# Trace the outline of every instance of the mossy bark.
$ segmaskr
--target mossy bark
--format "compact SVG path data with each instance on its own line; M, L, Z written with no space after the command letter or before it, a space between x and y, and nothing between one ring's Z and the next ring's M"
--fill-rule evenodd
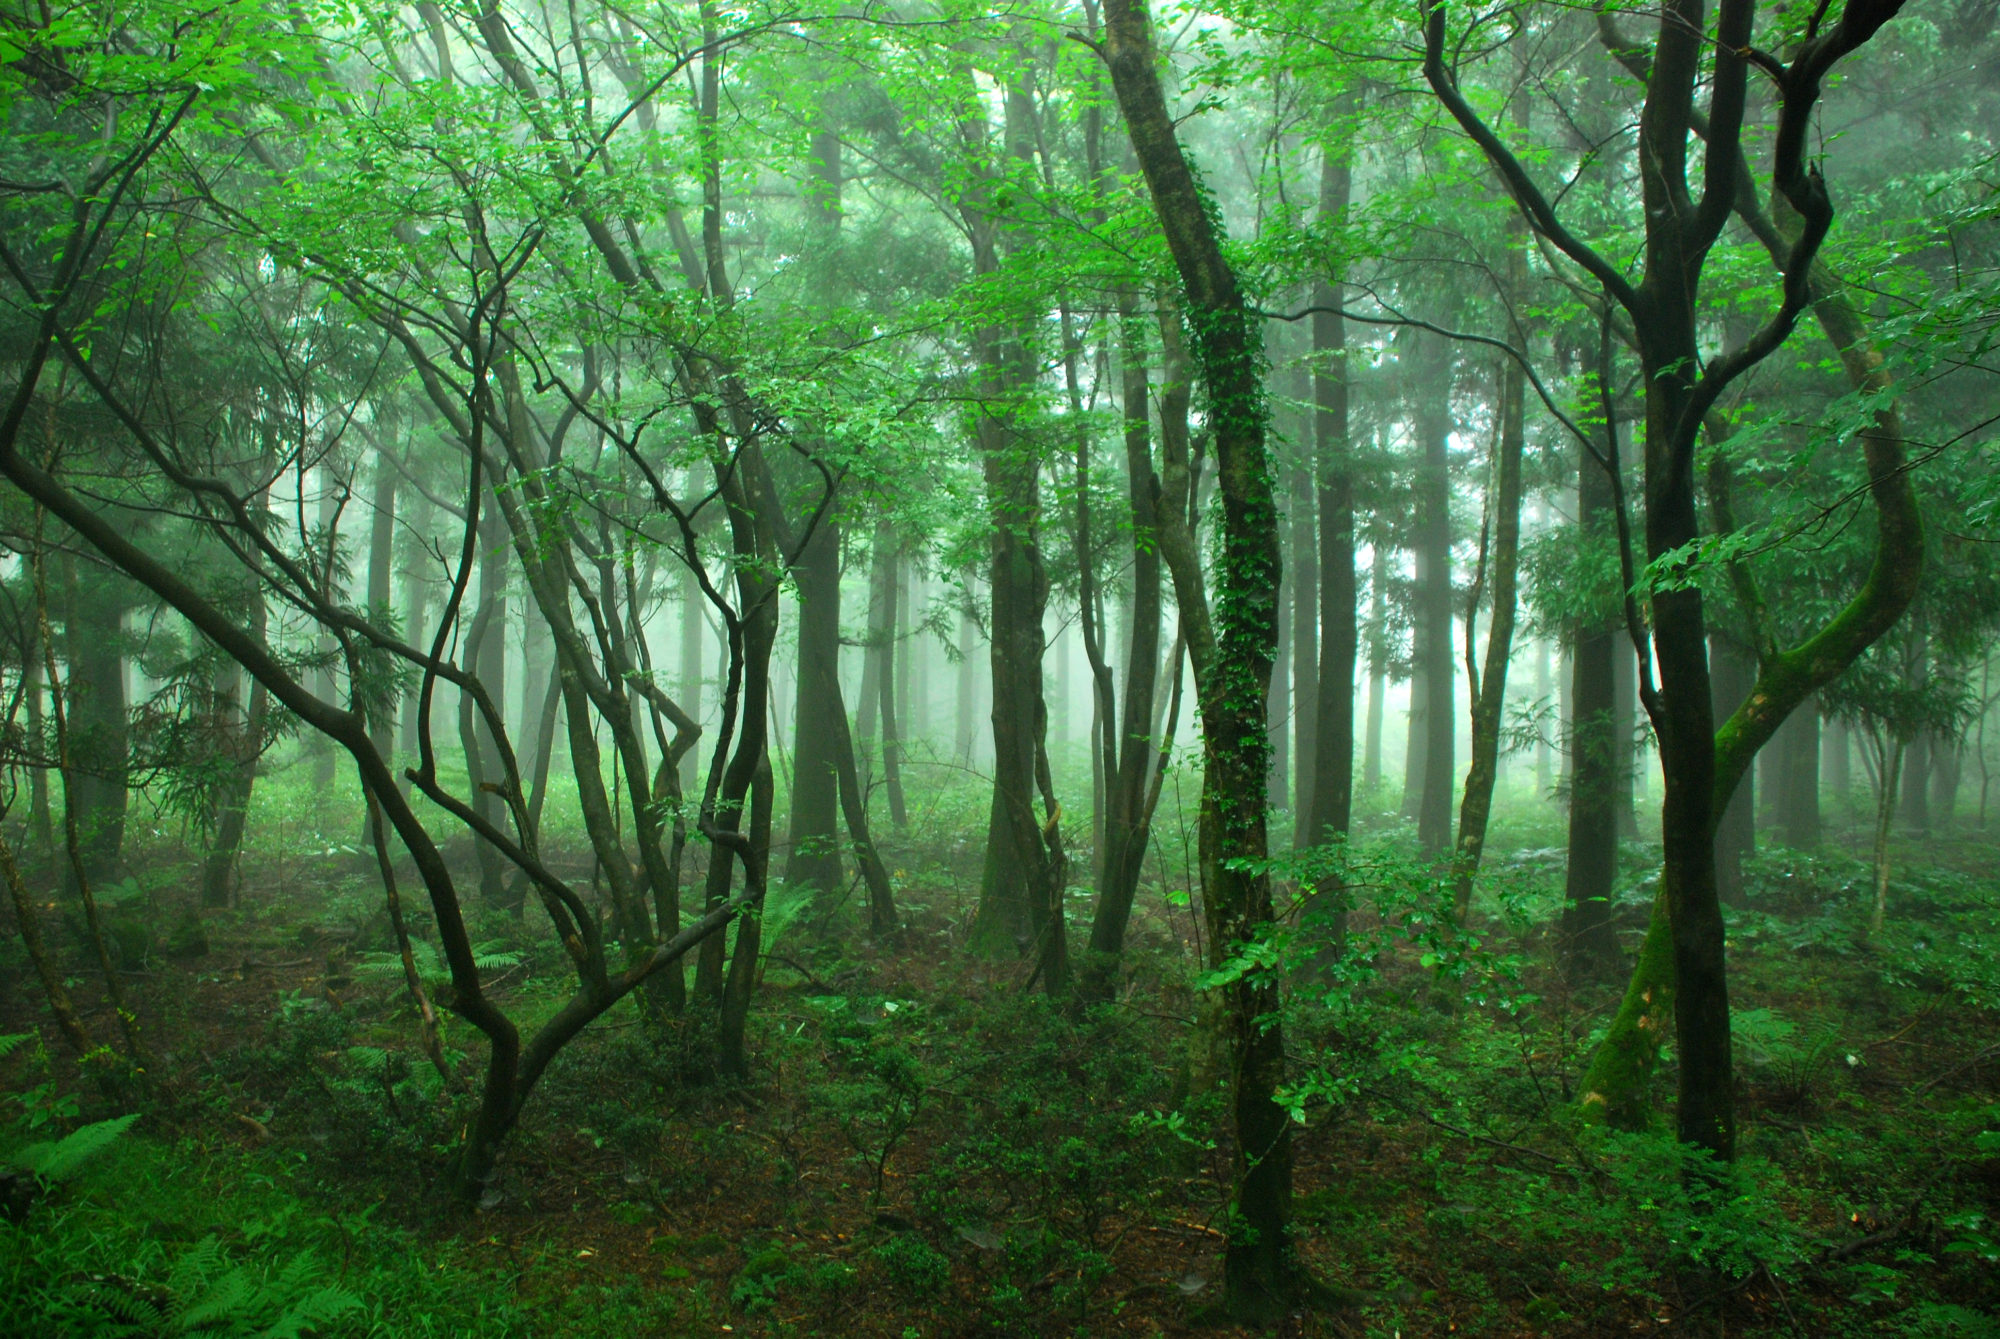
M1655 901L1647 934L1625 996L1582 1082L1579 1112L1586 1123L1624 1130L1642 1129L1649 1123L1652 1107L1648 1096L1661 1045L1674 1014L1674 967L1671 932L1664 892Z

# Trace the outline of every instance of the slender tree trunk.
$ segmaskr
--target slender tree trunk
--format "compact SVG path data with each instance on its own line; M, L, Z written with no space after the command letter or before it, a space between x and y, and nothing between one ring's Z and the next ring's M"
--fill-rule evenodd
M319 468L320 490L316 503L324 587L329 600L344 600L338 559L344 547L338 530L345 488L328 461ZM315 694L328 702L339 701L339 677L336 667L336 643L326 628L318 627L315 634L315 652L322 664L315 678ZM315 735L307 743L312 757L314 794L323 799L330 794L336 776L337 752L329 740Z
M1884 926L1891 869L1890 844L1900 779L1906 752L1905 741L1899 737L1889 736L1880 772L1879 793L1873 846L1874 896L1870 919L1870 935L1879 935Z
M1536 642L1534 695L1538 705L1547 703L1553 690L1551 649L1547 638L1538 638ZM1535 789L1538 799L1550 796L1553 779L1552 749L1545 730L1539 730L1535 751Z
M1310 822L1319 761L1317 735L1321 706L1318 684L1320 649L1320 551L1322 547L1314 456L1316 448L1303 445L1306 462L1290 471L1291 548L1287 565L1291 594L1291 669L1295 781L1293 803L1299 832ZM1351 771L1352 693L1350 663L1348 694L1349 757L1347 764ZM1315 443L1313 424L1309 419L1301 436L1304 444ZM1352 556L1350 551L1347 581L1352 587ZM1307 386L1301 386L1297 398L1306 399ZM1351 500L1348 505L1351 549Z
M471 667L494 702L504 703L507 683L508 581L507 547L502 535L498 507L489 499L487 510L494 522L492 534L481 533L478 569L478 599L473 632L468 639ZM461 716L472 728L461 732L476 810L484 820L499 827L506 823L503 802L486 784L497 784L504 770L498 743L484 718L461 707ZM490 842L474 841L482 901L518 914L522 905L511 901L504 856Z
M74 803L83 877L95 888L113 880L121 857L128 805L129 709L125 660L124 603L118 592L118 579L98 572L89 583L80 579L75 558L65 553L59 559L66 604L64 634L68 666L65 709L69 741L68 803Z
M1613 626L1587 621L1574 627L1568 741L1568 857L1561 942L1564 961L1575 973L1592 974L1610 969L1617 957L1610 902L1617 864L1615 658L1632 653ZM1598 463L1580 452L1577 527L1586 544L1611 543L1613 499L1609 480ZM1617 431L1613 421L1606 433Z
M1636 840L1639 833L1636 802L1638 753L1635 743L1637 716L1637 659L1628 637L1616 637L1613 661L1613 720L1611 737L1615 794L1615 819L1620 841Z
M1278 590L1277 637L1271 683L1266 703L1267 744L1271 760L1266 780L1266 805L1274 812L1285 810L1290 800L1290 749L1292 698L1291 681L1293 605L1296 595L1289 566ZM1278 521L1280 552L1289 554L1295 548L1294 528L1281 512Z
M404 568L402 606L406 639L413 645L427 648L430 644L429 611L430 587L424 576L421 558L411 557ZM403 702L399 721L398 744L401 757L407 761L418 756L421 728L419 699L413 694ZM420 530L435 512L427 507L411 518L412 528ZM399 789L407 799L410 792L410 781L399 767L395 772Z
M12 847L0 833L0 878L7 886L24 947L40 982L51 1013L65 1039L79 1058L87 1060L97 1053L97 1049L70 996L61 970L42 939L34 899L20 870Z
M30 748L37 759L46 758L48 749L45 711L46 683L43 667L43 651L39 643L39 634L31 632L23 635L23 686ZM38 856L53 865L57 859L47 766L37 765L29 768L30 821L29 830Z
M976 630L973 618L962 612L959 618L957 649L958 659L955 680L954 756L961 766L969 768L973 763L976 731L976 702L978 694L976 675Z
M1419 475L1418 599L1421 636L1416 649L1423 668L1425 761L1418 819L1418 845L1425 855L1440 855L1451 846L1451 813L1455 776L1456 697L1453 646L1454 607L1451 556L1449 444L1451 425L1452 354L1442 336L1426 334L1419 337L1420 397L1416 418L1422 456Z
M1524 439L1525 379L1520 362L1509 360L1502 365L1490 567L1492 613L1483 672L1472 678L1471 757L1460 814L1455 871L1455 904L1461 925L1470 912L1474 882L1481 860L1498 774L1497 767L1516 612ZM1524 237L1510 234L1509 285L1516 294L1525 289ZM1473 617L1477 611L1476 600L1468 612L1467 660L1469 673L1474 668Z
M1374 545L1370 577L1371 607L1368 630L1368 694L1363 753L1363 789L1372 794L1380 791L1383 782L1383 737L1385 713L1385 697L1388 686L1388 647L1387 643L1388 577L1386 548L1379 543Z
M1316 674L1315 732L1310 809L1303 807L1295 841L1304 848L1347 837L1352 818L1354 746L1354 683L1359 645L1359 616L1355 561L1354 455L1350 433L1350 407L1343 283L1337 279L1316 284L1313 296L1313 461L1317 482L1319 608L1317 613L1323 632ZM1319 214L1324 226L1343 224L1352 196L1351 149L1328 150L1322 157ZM1345 936L1346 889L1335 875L1316 880L1315 891L1337 939ZM1374 767L1379 782L1380 720L1380 679L1371 674L1370 725ZM1380 640L1379 624L1371 626L1371 641Z
M1099 895L1078 992L1084 1000L1108 1000L1116 993L1119 961L1150 838L1150 826L1159 791L1153 781L1162 743L1154 732L1162 620L1161 575L1157 507L1160 482L1154 470L1148 414L1151 399L1142 330L1134 296L1126 292L1120 297L1121 389L1126 476L1132 519L1132 603L1127 635L1123 730L1104 745L1107 772L1104 837L1100 850Z
M706 622L703 613L705 598L693 569L683 569L681 594L680 660L676 689L684 710L696 721L704 720L704 678L702 658L705 644ZM684 755L681 764L681 786L684 794L695 795L700 771L699 750L694 748Z
M367 589L368 615L379 627L395 626L392 609L395 528L399 474L387 459L378 459L375 466L372 498ZM370 735L383 759L392 759L396 721L396 703L385 700L370 721Z
M872 628L877 666L876 678L882 741L883 778L893 824L899 829L907 826L908 818L901 778L901 744L896 694L901 644L896 633L900 623L901 567L900 543L885 523L877 527L874 544L874 598L871 602L872 616L879 620Z
M1040 542L1039 446L1021 420L1018 399L1035 378L1025 322L979 327L973 339L984 401L976 422L991 532L989 544L990 616L994 795L987 872L973 929L974 948L990 954L1017 940L1023 928L1044 985L1052 994L1067 988L1059 814L1045 785L1047 713L1043 690L1048 582ZM1018 80L1008 86L1005 102L1005 151L1011 164L1033 162L1035 108L1031 92ZM975 273L990 274L999 270L1001 236L990 217L973 217ZM1045 818L1036 817L1037 793L1044 799Z
M218 804L216 828L202 865L202 905L208 908L232 905L237 885L237 870L253 790L267 728L268 692L260 682L250 682L248 703L240 709L236 700L244 681L240 672L231 672L227 690L218 694L217 710L230 722L225 738L232 769ZM261 588L253 585L248 593L250 631L261 640L266 634L266 609Z
M1421 818L1429 753L1428 747L1430 698L1426 665L1428 658L1424 644L1429 634L1422 610L1418 607L1411 637L1412 657L1405 723L1403 784L1400 813L1405 820L1416 822ZM1417 603L1421 607L1424 582L1421 557L1412 564L1416 571Z

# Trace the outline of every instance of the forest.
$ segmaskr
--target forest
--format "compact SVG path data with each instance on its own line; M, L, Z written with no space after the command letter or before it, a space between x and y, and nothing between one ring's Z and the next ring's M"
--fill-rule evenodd
M0 0L0 1221L0 1334L40 1336L1380 1336L2000 1336L2000 738L2000 0L394 0Z

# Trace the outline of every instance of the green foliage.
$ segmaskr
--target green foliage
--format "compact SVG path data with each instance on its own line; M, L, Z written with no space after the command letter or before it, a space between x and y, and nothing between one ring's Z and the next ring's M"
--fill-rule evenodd
M886 1271L894 1285L909 1295L921 1297L936 1296L950 1281L950 1261L916 1234L902 1233L891 1237L872 1248L871 1255Z
M89 1334L110 1339L176 1339L211 1335L219 1339L297 1339L320 1331L363 1305L355 1295L320 1282L322 1270L309 1253L302 1253L269 1272L231 1262L217 1238L211 1236L183 1253L160 1284L151 1286L116 1276L94 1275L68 1284L49 1304L47 1315L53 1335Z
M20 1168L47 1181L60 1182L73 1179L89 1161L101 1154L139 1119L135 1113L84 1125L57 1140L33 1143L18 1149L13 1155L13 1161Z

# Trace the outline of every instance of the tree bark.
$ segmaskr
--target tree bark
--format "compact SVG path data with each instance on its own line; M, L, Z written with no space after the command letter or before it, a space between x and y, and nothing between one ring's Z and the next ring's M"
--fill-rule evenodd
M64 641L68 673L64 687L71 771L67 784L77 809L77 829L85 876L94 887L113 880L121 856L128 804L129 708L125 661L124 601L116 576L93 570L88 581L79 574L77 559L66 553L57 558L64 594Z
M1610 902L1617 867L1615 659L1623 650L1616 627L1588 618L1573 626L1568 741L1568 854L1560 953L1570 971L1588 976L1612 968L1618 958ZM1613 496L1608 476L1588 452L1579 452L1577 528L1585 543L1606 544L1613 529ZM1605 413L1607 439L1618 431L1614 417Z
M1152 783L1162 742L1152 734L1158 683L1162 616L1161 559L1157 536L1160 483L1154 470L1148 416L1151 399L1143 335L1135 297L1127 292L1120 299L1121 391L1126 480L1131 511L1132 599L1128 634L1122 734L1114 729L1105 745L1107 775L1104 829L1096 908L1078 994L1085 1000L1108 1000L1116 993L1119 961L1150 838L1150 826L1159 791Z
M1276 600L1281 568L1260 363L1261 344L1176 133L1161 84L1149 16L1142 0L1107 0L1104 52L1136 156L1185 293L1187 318L1209 394L1209 425L1219 472L1221 516L1213 618L1186 534L1163 539L1192 659L1203 720L1204 774L1200 837L1211 958L1220 964L1241 946L1262 940L1272 928L1271 887L1260 865L1269 856L1264 803L1267 768L1266 701L1276 643ZM1303 1280L1291 1243L1291 1121L1275 1097L1285 1071L1275 987L1256 973L1244 973L1223 986L1233 1083L1235 1202L1224 1265L1225 1300L1236 1313L1274 1320L1299 1294Z
M1320 582L1321 657L1316 674L1315 730L1310 809L1302 807L1296 843L1307 848L1347 838L1352 818L1354 746L1354 683L1359 644L1359 617L1355 562L1354 456L1350 433L1350 392L1344 317L1345 283L1337 278L1316 283L1313 295L1313 430L1319 548L1315 565ZM1319 214L1323 225L1344 223L1352 195L1351 148L1326 150L1321 163ZM1316 881L1315 894L1326 906L1335 940L1345 937L1346 893L1339 878L1329 875ZM1377 678L1370 696L1370 723L1374 762L1379 782L1380 684Z
M1045 791L1047 711L1043 689L1048 581L1038 534L1041 516L1039 448L1016 402L1035 377L1024 319L983 326L974 331L973 344L980 375L977 429L990 527L989 566L994 800L989 831L987 872L973 929L974 949L990 953L1003 950L1024 930L1042 983L1053 994L1067 989L1067 956L1062 904L1065 879L1060 854L1060 814L1051 791ZM1033 162L1035 108L1030 91L1018 80L1008 85L1005 102L1005 157L1013 165ZM1002 227L981 202L967 211L978 275L999 270ZM1038 792L1043 794L1044 818L1034 812Z
M1743 906L1746 900L1743 861L1755 852L1754 781L1747 775L1731 798L1718 823L1715 845L1719 896L1726 905ZM1740 648L1718 634L1711 633L1710 646L1715 713L1718 719L1728 719L1755 686L1755 667Z
M1373 545L1370 579L1370 612L1368 626L1368 690L1363 755L1363 790L1371 794L1378 793L1383 783L1383 739L1389 651L1387 641L1388 577L1386 546L1378 542Z
M1468 918L1498 776L1499 745L1516 617L1526 380L1520 363L1510 359L1502 365L1489 568L1492 612L1483 671L1475 674L1472 630L1477 601L1470 606L1467 622L1467 662L1472 691L1471 718L1471 759L1461 806L1454 874L1454 898L1460 925ZM1509 286L1516 295L1525 287L1524 236L1514 237L1510 229Z
M788 886L812 888L826 898L842 887L843 875L837 837L839 788L835 712L839 715L840 734L846 734L846 713L837 682L840 641L840 530L835 518L828 515L808 540L792 572L798 596L798 659L796 672L793 771L790 810L790 850L785 876Z
M1423 709L1421 745L1424 751L1421 794L1417 815L1419 848L1427 857L1443 854L1451 844L1451 813L1455 776L1456 691L1453 646L1454 607L1451 554L1449 448L1451 428L1452 351L1442 335L1418 334L1418 403L1414 417L1419 443L1417 562L1418 634L1414 650L1422 672Z

